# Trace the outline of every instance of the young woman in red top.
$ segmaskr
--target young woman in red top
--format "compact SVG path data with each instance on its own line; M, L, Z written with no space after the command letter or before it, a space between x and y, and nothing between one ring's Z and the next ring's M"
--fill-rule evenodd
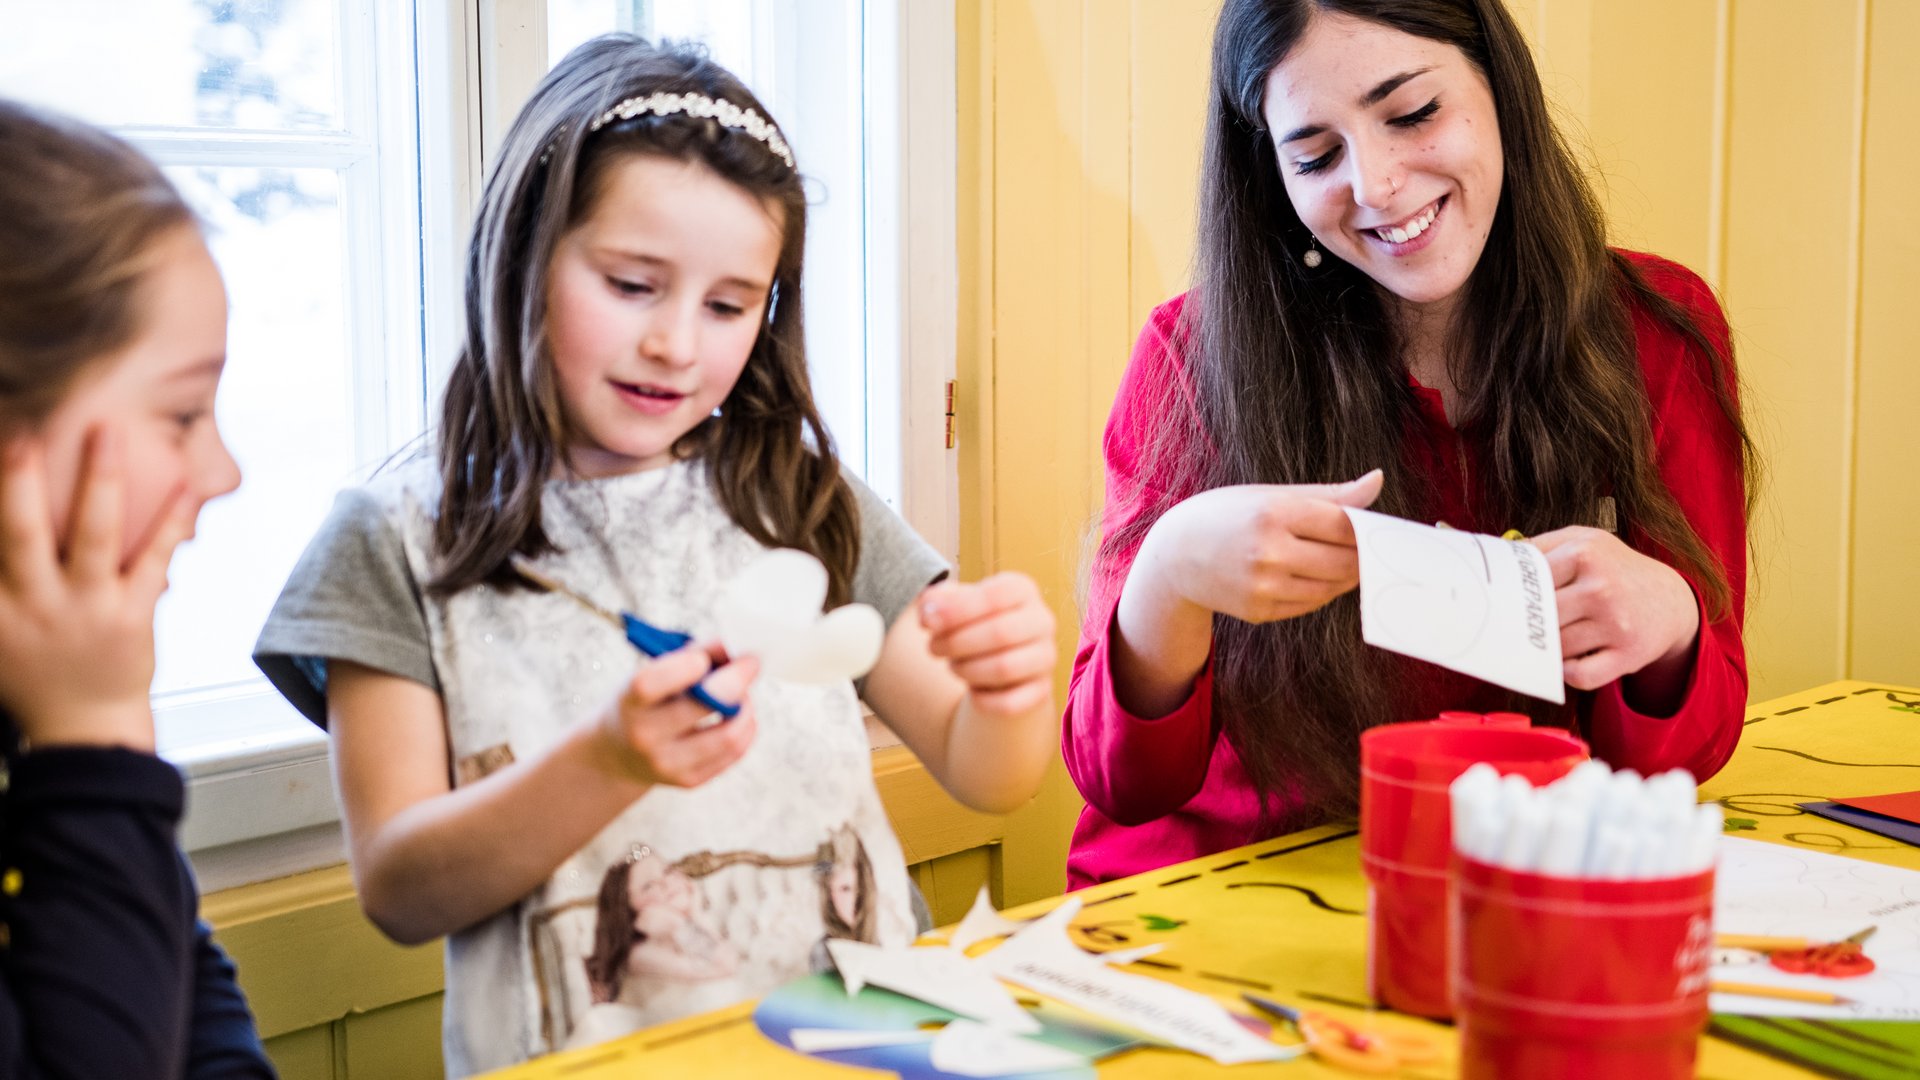
M1526 44L1499 0L1227 0L1215 34L1195 289L1155 311L1122 382L1105 437L1109 495L1063 730L1065 758L1088 805L1076 832L1069 873L1075 887L1247 843L1356 809L1358 732L1455 708L1519 708L1542 722L1575 726L1612 765L1715 773L1736 744L1747 684L1741 638L1752 448L1739 414L1727 324L1709 289L1691 272L1656 257L1610 250L1595 200L1552 122ZM1514 527L1534 537L1553 569L1570 700L1564 710L1362 644L1353 535L1342 506L1496 533Z

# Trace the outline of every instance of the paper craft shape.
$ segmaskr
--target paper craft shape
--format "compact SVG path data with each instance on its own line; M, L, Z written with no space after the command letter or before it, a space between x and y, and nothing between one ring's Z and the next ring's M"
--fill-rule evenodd
M715 608L720 640L730 656L757 656L763 673L771 677L801 683L824 684L857 678L871 669L879 656L886 630L881 614L866 604L850 604L821 615L829 583L825 568L815 557L796 550L778 549L766 552L720 590Z
M793 1028L788 1033L793 1049L812 1054L819 1054L894 1046L933 1041L934 1033L930 1031L847 1030L828 1028Z
M1358 542L1363 640L1372 645L1433 663L1555 703L1565 703L1559 624L1551 574L1544 554L1530 544L1487 535L1437 528L1361 509L1347 508Z
M947 947L886 948L852 940L828 938L827 949L851 997L868 984L888 989L1015 1033L1039 1032L1040 1024L1020 1006L985 966Z
M769 1040L830 1062L872 1069L907 1080L944 1080L957 1074L935 1068L931 1060L932 1043L940 1027L964 1019L947 1010L871 985L850 997L837 974L807 975L781 986L762 999L754 1010L754 1024ZM1028 1038L1068 1052L1089 1065L1023 1074L1030 1080L1095 1080L1093 1061L1145 1044L1144 1037L1097 1017L1042 998L1027 1010L1041 1024L1041 1032ZM800 1043L818 1044L844 1034L846 1048L806 1050Z
M942 1072L962 1077L996 1077L1081 1068L1090 1064L1087 1058L1063 1049L964 1019L951 1022L933 1038L930 1053L931 1065Z
M1920 790L1871 796L1843 798L1836 801L1856 809L1900 820L1920 828Z
M1022 928L1026 923L1005 918L993 907L986 887L982 886L968 912L951 933L948 944L954 950L964 952L973 944L995 937L1008 936Z
M1828 992L1849 999L1845 1004L1827 1004L1718 993L1709 998L1713 1013L1865 1020L1920 1021L1920 872L1790 846L1723 836L1716 875L1715 928L1718 933L1802 937L1815 941L1840 941L1870 925L1878 928L1864 948L1877 965L1871 974L1841 979L1783 972L1769 965L1714 966L1713 979L1782 988Z
M1210 1057L1223 1064L1290 1059L1305 1049L1278 1045L1256 1036L1236 1022L1228 1012L1211 998L1166 982L1113 970L1099 958L1076 947L1067 936L1067 926L1082 906L1079 898L1069 898L1047 915L1027 925L980 960L1001 979L1128 1026L1160 1041Z
M1900 818L1887 816L1861 809L1849 804L1836 802L1805 802L1797 805L1814 814L1888 838L1920 847L1920 825Z

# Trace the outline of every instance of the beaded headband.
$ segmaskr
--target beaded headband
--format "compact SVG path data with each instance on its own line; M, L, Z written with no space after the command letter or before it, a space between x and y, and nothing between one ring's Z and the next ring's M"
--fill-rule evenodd
M775 126L752 109L744 109L729 101L695 93L657 93L626 99L595 118L588 126L588 132L592 133L611 123L650 114L663 117L679 114L712 119L725 128L741 131L764 144L791 169L795 166L791 149ZM555 141L540 158L545 163L559 139L557 134Z

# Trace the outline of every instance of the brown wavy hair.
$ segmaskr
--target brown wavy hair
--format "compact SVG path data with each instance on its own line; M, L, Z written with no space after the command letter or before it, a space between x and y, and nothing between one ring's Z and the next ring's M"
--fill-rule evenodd
M1194 281L1180 324L1192 389L1170 385L1144 415L1199 418L1199 436L1184 422L1166 423L1149 444L1141 478L1157 478L1147 513L1101 541L1102 560L1136 548L1162 512L1191 493L1232 484L1336 482L1382 467L1387 480L1374 510L1415 519L1432 519L1402 450L1415 408L1387 299L1371 279L1334 257L1312 270L1302 262L1309 236L1284 188L1262 109L1266 80L1317 16L1339 12L1457 47L1489 81L1503 145L1505 180L1485 250L1467 283L1446 351L1463 398L1457 427L1491 462L1477 516L1530 534L1600 519L1599 499L1612 496L1621 536L1670 557L1719 614L1730 605L1726 572L1696 534L1656 470L1651 420L1631 320L1635 305L1684 334L1735 438L1750 514L1758 469L1738 404L1731 356L1607 245L1601 211L1567 144L1554 127L1528 47L1500 0L1227 0L1215 27ZM1406 719L1409 662L1362 643L1356 594L1304 616L1258 626L1218 614L1214 620L1214 710L1271 815L1283 790L1305 800L1304 814L1277 827L1355 809L1359 734L1368 727ZM1571 725L1575 710L1497 694L1486 705L1529 712L1541 722Z
M546 336L546 275L557 245L590 211L613 167L637 154L699 163L777 211L784 230L765 324L719 417L702 421L674 446L676 456L704 458L717 496L735 523L764 545L802 549L821 559L830 574L829 605L847 602L859 549L858 510L808 382L802 316L806 205L800 174L753 136L689 114L643 115L589 131L590 122L621 101L658 92L703 94L772 117L745 86L696 47L657 46L631 35L609 34L575 48L543 78L507 134L486 185L469 247L466 280L467 335L445 394L437 449L443 487L433 540L438 567L429 589L443 596L484 581L510 585L509 555L538 556L554 549L541 521L541 495L548 478L565 470L570 433L559 399Z
M92 366L132 340L140 329L139 286L151 264L150 252L157 239L196 218L158 166L127 143L88 124L0 98L0 433L9 434L41 423Z

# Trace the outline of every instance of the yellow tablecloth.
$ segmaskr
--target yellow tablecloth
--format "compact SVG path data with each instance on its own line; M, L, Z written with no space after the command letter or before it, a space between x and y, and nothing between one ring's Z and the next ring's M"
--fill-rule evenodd
M1153 975L1207 994L1243 1012L1238 995L1247 988L1385 1028L1419 1032L1441 1042L1451 1056L1456 1040L1452 1027L1385 1013L1367 1014L1364 981L1364 884L1359 870L1356 829L1350 824L1319 828L1088 889L1076 927L1106 948L1164 942L1164 950L1128 970ZM1920 714L1899 702L1920 702L1920 690L1849 680L1749 707L1741 745L1729 766L1704 787L1702 796L1720 801L1730 817L1752 820L1755 828L1738 834L1920 869L1920 850L1808 814L1796 803L1920 788ZM876 1075L795 1054L761 1036L752 1023L752 1002L653 1028L588 1050L550 1056L495 1075L502 1080L605 1080L629 1076L792 1077ZM1101 1077L1221 1077L1229 1073L1197 1055L1141 1048L1102 1063ZM1701 1050L1700 1077L1745 1080L1809 1074L1729 1043L1708 1037ZM1232 1076L1346 1077L1310 1058L1293 1062L1231 1067ZM1447 1077L1457 1072L1452 1057L1436 1065L1401 1073L1407 1077ZM1050 899L1012 910L1014 917L1038 916L1059 901ZM1163 921L1181 924L1167 931L1147 928Z

